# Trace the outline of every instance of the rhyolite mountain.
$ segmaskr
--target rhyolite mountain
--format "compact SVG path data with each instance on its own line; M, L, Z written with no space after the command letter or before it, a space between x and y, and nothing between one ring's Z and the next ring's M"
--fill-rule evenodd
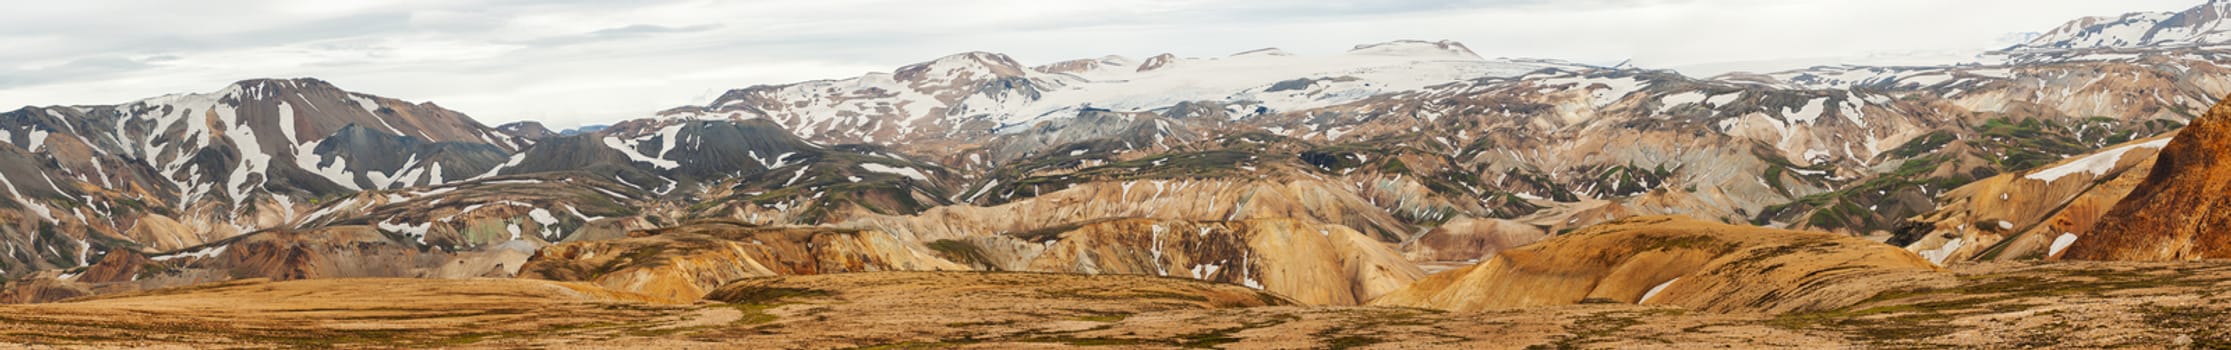
M426 186L467 178L501 163L508 154L531 145L432 103L414 103L347 91L314 79L240 81L212 93L174 94L116 105L27 107L0 114L0 141L5 141L6 171L0 173L10 200L1 207L8 219L0 228L0 245L7 245L6 255L0 255L0 270L11 276L44 269L85 266L110 250L170 251L264 229L298 224L324 201L362 191Z
M613 230L593 237L616 237L627 230L655 227L653 221L736 207L816 208L837 213L864 205L875 211L902 215L943 203L953 182L948 171L866 145L822 145L805 142L766 121L701 121L651 126L645 121L589 134L561 135L530 122L491 127L431 103L413 103L343 90L315 79L240 81L214 93L170 95L118 105L28 107L0 114L0 180L9 199L0 205L1 276L17 277L45 270L84 268L119 250L154 256L223 251L232 239L267 232L364 226L412 249L475 250L521 239L553 243L600 226ZM764 210L799 216L803 211ZM851 191L868 186L884 191ZM704 202L724 205L690 208Z
M2231 156L2224 152L2231 140L2231 103L2217 105L2163 145L2143 179L2105 213L2090 233L2075 241L2066 243L2066 259L2124 261L2169 261L2231 258L2231 234L2223 229L2231 224L2231 211L2217 212L2231 207L2231 197L2227 197L2224 185L2231 177Z
M752 86L729 91L706 105L681 106L596 128L554 131L532 121L491 127L441 107L347 92L312 79L243 81L211 94L174 95L113 106L30 107L0 115L0 175L9 194L0 276L76 277L115 250L177 260L198 252L240 254L224 242L264 234L356 239L366 231L441 260L507 249L620 238L630 233L716 220L755 226L813 226L888 235L890 256L930 254L976 269L1090 272L1101 268L1049 267L1035 261L1083 264L1030 246L1073 241L1060 235L1131 218L1190 228L1274 221L1355 234L1387 247L1352 250L1372 257L1393 256L1446 268L1595 224L1632 216L1679 215L1708 221L1875 236L1929 237L1927 227L1975 227L1975 215L1918 223L1908 219L1975 199L1961 186L2062 163L2071 157L2177 130L2231 89L2231 52L2211 46L2141 43L2003 51L1983 63L1917 67L1824 66L1792 71L1693 77L1671 71L1484 56L1455 41L1401 41L1360 45L1339 54L1298 54L1267 48L1214 57L1101 57L1031 65L997 53L968 52L846 79ZM1364 287L1328 298L1354 303L1387 290L1378 276L1411 276L1411 265L1325 277ZM1251 245L1187 261L1257 261L1232 255L1279 250ZM517 273L525 256L485 264L502 274ZM1122 271L1166 261L1128 257ZM2195 14L2156 26L2199 27ZM481 276L489 271L448 271L427 276Z

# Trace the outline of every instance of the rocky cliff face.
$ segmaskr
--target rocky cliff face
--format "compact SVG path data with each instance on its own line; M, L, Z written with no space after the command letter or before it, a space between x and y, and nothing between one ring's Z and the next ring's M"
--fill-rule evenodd
M2231 232L2224 229L2231 226L2231 195L2227 195L2226 181L2231 179L2231 165L2224 150L2231 149L2231 104L2219 104L2181 131L2163 147L2144 179L2099 220L2093 231L2070 244L2064 258L2086 260L2145 261L2192 260L2231 258Z
M1506 250L1480 265L1437 274L1394 293L1372 301L1373 305L1417 307L1457 311L1476 311L1500 308L1602 302L1680 306L1712 312L1782 312L1833 309L1859 302L1886 291L1950 285L1955 279L1918 256L1886 245L1835 235L1733 226L1669 216L1624 219L1584 229L1518 249Z

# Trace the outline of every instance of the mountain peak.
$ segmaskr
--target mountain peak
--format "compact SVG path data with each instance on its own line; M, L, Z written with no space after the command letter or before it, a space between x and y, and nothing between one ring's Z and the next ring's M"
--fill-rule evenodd
M229 85L217 93L221 95L231 95L236 98L243 99L266 99L288 94L296 94L307 91L342 91L327 81L306 77L304 78L264 78L240 80Z
M1178 57L1171 53L1163 53L1149 58L1139 64L1136 71L1143 72L1155 70L1163 68L1177 61Z
M980 73L994 77L1016 77L1025 75L1025 67L1003 54L978 51L972 51L942 57L934 60L901 67L893 72L893 79L901 81L920 81L932 78L952 78L964 72Z
M1445 57L1475 59L1482 58L1461 43L1448 40L1433 41L1411 40L1398 40L1388 42L1356 45L1353 49L1349 50L1349 54L1389 56L1436 57Z

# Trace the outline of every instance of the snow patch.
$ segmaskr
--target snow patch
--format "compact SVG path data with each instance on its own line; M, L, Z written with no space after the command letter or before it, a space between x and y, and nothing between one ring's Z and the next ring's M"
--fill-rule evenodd
M2064 233L2054 239L2049 248L2048 257L2060 255L2063 251L2077 241L2080 237L2072 233Z
M2132 150L2141 148L2158 149L2165 147L2171 139L2165 138L2156 141L2121 147L2094 154L2081 159L2029 174L2024 178L2052 183L2066 176L2081 172L2091 174L2096 177L2112 170L2124 154Z
M681 166L678 162L645 155L616 137L604 137L603 142L607 147L621 152L633 161L648 163L661 169L673 169Z
M922 181L926 182L930 180L925 174L915 169L908 167L894 167L876 163L860 163L859 167L872 172L898 175L912 178L918 181Z
M1637 300L1636 304L1643 304L1649 301L1668 287L1680 279L1677 277L1666 281L1650 289L1641 297Z
M216 257L228 249L230 245L218 245L220 246L206 247L188 252L183 252L151 257L149 259L155 261L167 261L182 258L190 258L203 259Z
M1948 241L1937 249L1927 250L1918 252L1922 257L1939 266L1944 266L1944 261L1949 258L1951 254L1957 251L1963 244L1963 239L1955 238Z

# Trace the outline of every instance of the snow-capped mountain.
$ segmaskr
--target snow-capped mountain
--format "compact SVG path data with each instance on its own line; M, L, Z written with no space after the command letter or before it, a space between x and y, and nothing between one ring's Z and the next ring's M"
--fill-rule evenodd
M2087 17L2070 22L2009 50L2011 51L2067 49L2107 49L2120 48L2205 46L2231 43L2231 13L2231 1L2211 0L2206 4L2179 12L2137 12L2114 17Z
M660 114L671 117L770 118L810 140L829 143L915 143L988 136L1044 120L1068 117L1085 110L1153 111L1188 102L1218 102L1236 116L1278 113L1352 102L1387 93L1415 90L1434 85L1486 77L1506 77L1556 65L1534 62L1482 59L1455 42L1400 41L1358 46L1348 53L1331 55L1292 55L1276 49L1253 50L1224 57L1186 58L1165 54L1139 60L1116 56L1027 67L1004 55L980 52L963 53L856 78L758 86L730 91L706 106L676 108Z
M22 271L24 267L72 266L112 249L172 250L254 231L297 224L324 199L363 191L433 185L477 175L502 162L510 154L532 142L483 125L462 114L428 103L413 103L343 90L316 79L244 80L211 93L175 94L115 105L28 107L0 114L0 142L6 142L8 171L0 174L0 184L8 195L2 209L20 215L0 226L0 244L8 247L0 260L0 270Z

